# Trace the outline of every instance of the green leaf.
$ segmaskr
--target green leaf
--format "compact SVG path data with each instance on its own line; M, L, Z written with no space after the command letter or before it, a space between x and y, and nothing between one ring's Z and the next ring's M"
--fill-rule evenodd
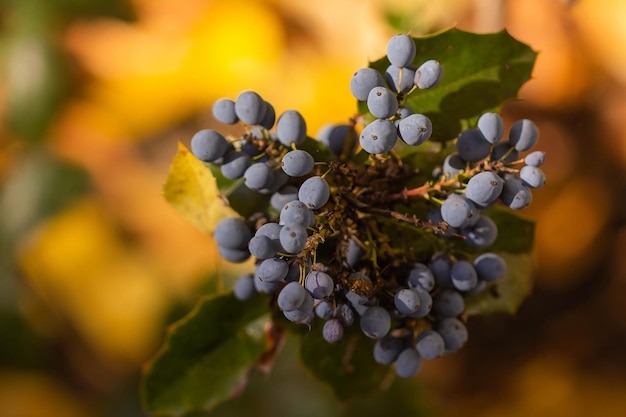
M390 368L375 363L373 359L373 348L375 341L368 338L354 328L347 330L343 339L334 344L330 344L323 339L321 331L322 327L321 323L315 323L311 332L303 337L301 348L301 358L305 366L321 381L327 384L339 399L346 400L355 397L362 397L379 391L382 380L390 372Z
M505 259L507 266L507 272L504 278L492 284L479 294L470 295L465 298L465 313L469 315L483 315L497 313L501 313L514 314L523 302L525 298L529 296L532 290L532 257L530 253L520 253L516 254L508 253L498 253Z
M313 156L316 162L327 162L331 161L335 159L334 155L331 152L325 145L317 140L310 137L308 137L296 148L306 151Z
M215 165L207 164L210 170L216 178L218 189L221 195L228 201L230 208L243 217L248 217L257 212L264 212L269 203L270 195L258 193L249 189L244 183L243 179L231 180L224 177L221 173L220 167Z
M249 370L271 346L264 327L269 320L269 316L266 297L260 296L242 303L230 293L202 298L193 311L170 328L164 345L150 364L145 367L141 384L141 393L143 405L145 410L156 415L179 415L192 411L208 411L232 397L244 384Z
M530 77L536 54L530 47L516 40L505 31L488 34L475 34L456 29L450 29L433 35L414 39L417 53L413 64L417 67L427 60L436 59L442 64L444 71L443 79L437 87L425 90L417 90L410 94L406 103L414 112L427 115L433 123L433 135L431 140L441 141L453 139L462 129L474 124L478 117L486 111L495 111L507 100L515 98L519 89ZM384 74L390 62L385 57L373 62L369 65ZM367 113L367 107L362 101L359 106L362 113Z
M489 247L489 251L497 252L526 253L532 251L534 240L535 223L518 215L516 212L499 207L495 207L482 212L495 222L498 227L498 236L495 242Z
M485 250L471 247L463 242L460 238L453 242L458 242L463 253L468 256L473 257L485 252L495 252L502 256L507 263L507 274L505 278L493 284L479 294L466 296L466 312L471 315L486 314L501 312L511 314L515 313L525 298L529 296L533 287L531 254L534 238L534 223L521 217L516 213L504 208L494 207L484 212L498 224L499 234L495 242ZM393 220L389 219L386 230L391 236L395 236L394 243L402 243L401 247L417 256L439 250L447 250L442 246L446 241L436 238L431 233L424 233L407 223L394 224ZM414 243L405 243L399 236ZM412 212L408 210L398 210L402 212Z
M498 236L494 244L487 248L487 252L495 252L504 258L507 264L507 273L504 278L492 284L479 294L466 296L466 312L470 315L501 313L514 314L525 298L530 295L533 285L532 273L533 273L531 252L533 247L534 237L534 222L520 217L516 212L500 207L495 207L483 212L488 216L498 225ZM475 251L476 254L485 252L485 250Z

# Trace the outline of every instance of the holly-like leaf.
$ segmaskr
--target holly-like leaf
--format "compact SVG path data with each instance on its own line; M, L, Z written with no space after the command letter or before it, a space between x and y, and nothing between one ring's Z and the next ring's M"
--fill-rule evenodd
M306 151L313 156L315 161L320 162L326 162L330 161L334 159L334 157L329 149L323 144L315 139L308 137L298 147L298 148Z
M212 232L215 226L222 218L234 215L233 211L221 197L218 190L215 178L206 165L197 158L180 142L164 187L164 197L180 215L201 230L208 233Z
M347 330L343 339L333 344L329 343L323 339L321 332L322 324L317 322L313 327L312 331L303 337L301 348L301 358L305 366L321 381L328 384L337 397L342 400L347 400L354 397L362 397L379 391L381 383L385 375L390 371L389 367L379 365L373 361L373 351L374 341L366 337L361 333L354 329Z
M469 315L483 315L497 313L501 313L514 314L523 302L530 294L532 290L532 257L530 253L503 253L498 253L507 263L507 272L505 276L492 284L479 294L470 295L465 298L465 313Z
M222 197L227 200L231 208L242 217L248 217L257 212L263 212L268 205L270 196L267 194L263 194L250 190L244 183L243 179L232 180L224 177L221 172L219 166L210 165L210 169L217 181L217 185Z
M498 236L495 242L489 247L489 251L499 252L520 253L527 253L532 250L534 239L534 222L520 216L515 212L511 210L497 207L485 211L484 214L493 220L498 227Z
M229 399L239 391L245 383L249 369L258 362L262 355L272 347L265 329L269 316L266 297L258 296L243 303L229 293L209 296L201 299L193 311L170 328L164 345L153 360L145 367L141 384L141 393L143 405L145 410L156 415L178 416L191 411L209 411L219 404Z
M445 72L439 85L431 89L415 91L409 95L406 103L414 112L427 115L433 123L433 134L431 140L442 141L453 139L462 129L471 126L483 112L495 111L507 100L515 98L519 89L530 77L536 54L531 48L513 38L505 31L488 34L478 34L467 32L454 28L430 36L415 38L416 54L413 64L417 67L427 60L439 60ZM369 65L384 75L389 63L385 56ZM365 103L361 102L359 107L362 113L368 112Z
M532 273L533 273L531 252L533 247L534 237L534 223L520 216L513 211L499 207L495 207L485 211L485 215L489 216L498 226L498 238L486 251L497 253L504 258L507 264L507 273L505 277L492 284L479 294L469 295L466 299L466 312L471 315L499 313L498 312L511 314L515 313L525 298L530 295L533 284ZM485 252L485 250L475 251L476 254Z

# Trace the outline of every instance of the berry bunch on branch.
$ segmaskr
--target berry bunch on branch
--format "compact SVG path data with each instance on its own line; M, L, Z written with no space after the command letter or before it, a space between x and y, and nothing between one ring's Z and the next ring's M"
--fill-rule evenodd
M212 230L221 258L235 264L255 259L252 269L238 278L231 293L211 295L204 303L227 302L231 311L250 309L267 312L262 321L265 336L255 339L266 356L283 330L310 333L302 341L303 360L315 374L335 387L349 379L361 378L350 360L355 348L369 351L370 363L358 364L368 370L390 366L399 377L410 378L419 372L422 362L455 352L469 340L465 324L470 314L515 310L529 290L528 253L533 242L532 224L512 213L531 204L532 190L544 186L543 151L531 151L540 136L534 122L524 118L506 129L497 109L509 97L511 85L518 89L532 67L534 53L504 33L479 36L452 29L430 38L414 38L401 34L389 39L386 56L353 74L347 86L357 101L358 113L342 124L330 124L311 136L304 117L295 109L279 113L255 91L244 91L235 98L219 99L213 106L213 116L221 123L241 126L241 135L228 138L216 130L202 129L191 138L191 154L216 176L219 189L236 214L219 219ZM158 355L144 380L145 399L157 399L160 387L153 381L172 348ZM339 373L314 364L316 340L316 334L329 347L318 350L317 355L335 355ZM456 47L476 48L478 60L464 67L452 57ZM200 315L196 310L177 331L184 333ZM489 97L468 101L468 96L479 94L481 87ZM238 331L258 321L241 321Z

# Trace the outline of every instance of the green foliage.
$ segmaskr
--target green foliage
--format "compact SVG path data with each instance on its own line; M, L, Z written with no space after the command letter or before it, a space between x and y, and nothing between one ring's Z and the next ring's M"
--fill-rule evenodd
M465 312L469 315L483 315L497 313L501 313L514 314L526 297L530 295L532 288L532 256L528 253L503 253L498 253L503 257L507 264L507 274L503 279L491 284L489 288L479 294L469 295L465 298Z
M527 220L512 212L498 207L493 208L485 211L485 214L489 216L499 227L500 232L498 237L494 243L488 249L494 252L513 253L517 254L522 253L529 253L533 247L534 237L534 222Z
M270 318L272 309L265 298L258 297L248 302L239 302L229 293L217 293L202 300L194 310L171 328L165 345L144 371L142 393L145 410L158 415L180 415L184 413L210 410L239 392L245 384L248 370L256 364L264 353L275 348L262 328L272 322L286 331L294 331L294 325L284 325L284 321ZM439 59L445 70L443 81L435 89L414 91L405 101L415 112L426 114L433 122L434 140L439 142L414 148L398 145L396 149L400 164L386 166L394 176L402 178L404 165L415 173L409 186L433 186L431 172L441 163L447 152L446 141L453 139L463 128L474 126L479 115L487 111L496 111L507 100L514 98L522 84L529 78L535 56L533 51L504 32L482 35L452 29L427 37L414 39L417 50L416 66L428 59ZM372 358L373 341L358 333L358 324L354 325L338 343L330 344L322 339L320 323L314 322L312 328L300 336L302 362L315 377L327 384L336 395L343 400L376 393L390 368L377 365ZM532 288L530 254L534 236L534 224L507 210L494 208L485 212L499 225L499 237L489 250L499 254L507 261L508 271L504 279L490 285L486 292L465 297L467 315L515 312ZM479 252L462 242L438 238L420 222L425 216L425 205L415 205L399 190L400 195L388 200L388 206L365 207L365 217L377 215L377 236L368 238L370 246L385 246L400 262L415 260L435 250L448 249L456 256L471 259ZM213 195L217 188L237 213L245 218L267 207L268 196L251 192L239 181L226 180L215 166L209 167L215 179L208 182L195 164L184 159L186 170L191 163L196 178L191 189L200 196ZM176 207L177 202L184 202L185 216L195 221L201 216L205 231L213 227L216 216L207 216L204 198L184 199L183 174L172 167L174 196L166 189L166 198ZM379 181L387 173L383 160L375 160L360 152L351 159L352 164L369 167L361 172L349 171L349 175L364 175L372 181ZM319 161L331 160L327 149L315 140L308 138L299 148L305 149ZM384 58L370 64L383 73L390 62ZM350 221L340 217L332 218L332 214L320 223ZM197 189L210 183L209 193ZM318 259L333 256L320 251ZM360 103L361 115L367 112L365 105ZM375 263L375 250L370 261Z
M439 61L444 69L443 79L436 88L416 91L409 95L406 104L415 112L424 114L430 118L433 124L433 135L430 140L444 141L453 139L462 129L474 124L478 117L484 112L497 110L505 101L515 98L520 87L530 77L536 54L526 45L514 39L505 31L489 34L475 34L456 29L451 29L430 36L415 39L416 49L416 57L413 63L417 66L427 60L434 59ZM369 65L384 74L389 62L385 56ZM366 107L363 103L360 108L362 113L368 112Z
M389 368L372 362L373 340L364 338L362 333L353 326L341 340L333 344L329 344L322 338L321 329L321 323L314 323L314 329L302 338L301 351L301 358L304 365L320 380L328 384L339 399L346 400L356 397L366 396L375 392L380 388L381 380L389 372Z
M145 408L157 415L178 415L195 410L208 411L227 399L240 388L250 369L270 347L270 342L265 331L265 327L269 320L266 297L259 296L245 303L235 299L231 293L213 295L202 299L191 313L172 326L168 331L166 342L156 357L146 368L141 388L141 393Z
M526 297L530 295L532 288L532 258L530 254L534 240L534 223L515 214L510 211L498 208L493 208L485 212L498 226L500 232L495 242L489 247L489 251L497 253L507 262L507 272L505 277L490 285L488 289L478 294L468 295L465 300L466 304L465 312L469 315L483 315L497 313L514 314L520 306Z
M215 166L210 166L211 171L217 180L217 186L223 197L227 199L232 209L242 216L247 217L267 206L270 196L253 192L244 185L243 179L233 180L227 179L222 175L219 167Z

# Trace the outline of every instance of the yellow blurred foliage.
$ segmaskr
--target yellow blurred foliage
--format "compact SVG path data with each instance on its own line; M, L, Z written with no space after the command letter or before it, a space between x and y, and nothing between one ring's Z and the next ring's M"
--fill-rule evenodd
M298 109L307 119L309 135L314 135L325 123L346 121L356 110L355 101L349 91L349 80L353 72L384 55L387 38L392 32L380 17L384 12L409 7L406 0L361 2L356 0L340 2L329 0L310 2L231 0L181 2L173 0L137 1L139 20L133 23L102 19L96 22L74 22L67 32L65 43L82 67L93 77L85 90L88 100L81 103L83 117L94 120L115 140L142 137L179 121L210 106L219 97L235 98L241 90L254 89L275 106L278 114L288 109ZM419 15L420 25L428 27L435 23L450 27L465 9L467 0L442 2L438 7L418 7L429 11Z
M578 284L578 280L585 276L579 272L595 260L602 247L595 244L595 240L601 238L601 234L610 216L612 208L612 199L603 185L594 179L577 177L551 196L550 200L538 215L536 233L536 254L538 258L539 267L544 273L545 278L536 284L542 288L556 290Z
M582 371L561 353L546 352L520 367L513 368L507 378L512 384L495 388L504 390L494 397L494 392L486 392L470 398L458 398L449 405L445 415L453 416L464 415L470 410L469 414L485 417L528 417L586 417L590 415L608 417L623 416L623 412L626 408L626 397L622 394L626 389L626 382L608 377L600 378Z
M122 365L139 363L147 358L155 347L168 299L159 280L155 278L155 270L150 259L140 256L130 248L116 231L116 227L93 201L80 201L44 225L34 237L21 248L20 262L27 280L39 298L44 300L51 312L68 320L88 343L105 358ZM48 323L47 317L35 317L36 323Z
M210 2L208 7L197 2L168 2L168 8L174 10L189 10L189 13L180 13L178 20L172 18L170 25L158 24L163 20L139 17L138 23L128 23L112 20L103 20L99 22L76 22L67 32L66 45L95 79L87 88L90 99L87 104L89 111L108 118L117 137L138 137L170 125L207 105L222 95L232 95L242 84L257 88L268 83L268 77L278 71L277 63L284 45L284 36L280 22L264 3L244 0ZM163 1L155 3L157 8L165 6Z
M546 107L567 106L576 102L588 85L589 79L589 62L586 56L580 54L575 32L571 26L571 20L568 9L565 3L552 0L509 0L507 4L507 30L515 37L528 44L535 50L539 52L533 72L532 79L523 86L519 94L522 99L529 99L536 105Z
M528 366L521 368L517 371L518 377L513 378L512 397L510 402L501 406L500 410L490 415L529 416L562 416L566 417L587 416L591 414L601 416L621 416L626 408L626 399L623 395L626 389L624 381L611 378L600 379L577 368L576 364L564 359L561 354L555 353L537 357Z
M622 0L578 0L572 8L572 17L577 30L581 33L581 42L586 48L586 52L595 58L599 64L622 84L626 83L626 50L624 46L626 42L626 3Z
M0 416L5 417L85 417L93 415L87 406L77 396L66 389L56 380L40 374L28 372L1 372L0 377Z
M64 113L62 122L55 132L57 152L83 166L90 174L92 182L99 198L99 204L112 218L116 227L120 227L133 235L136 244L150 259L155 269L162 273L158 277L175 297L189 299L205 280L207 274L221 270L223 266L218 259L216 247L211 237L182 218L167 202L163 196L163 185L167 176L167 165L176 154L176 137L172 137L171 145L166 146L163 167L147 161L132 143L117 143L114 138L100 131L98 124L93 124L89 118L82 118L84 107L72 106Z

